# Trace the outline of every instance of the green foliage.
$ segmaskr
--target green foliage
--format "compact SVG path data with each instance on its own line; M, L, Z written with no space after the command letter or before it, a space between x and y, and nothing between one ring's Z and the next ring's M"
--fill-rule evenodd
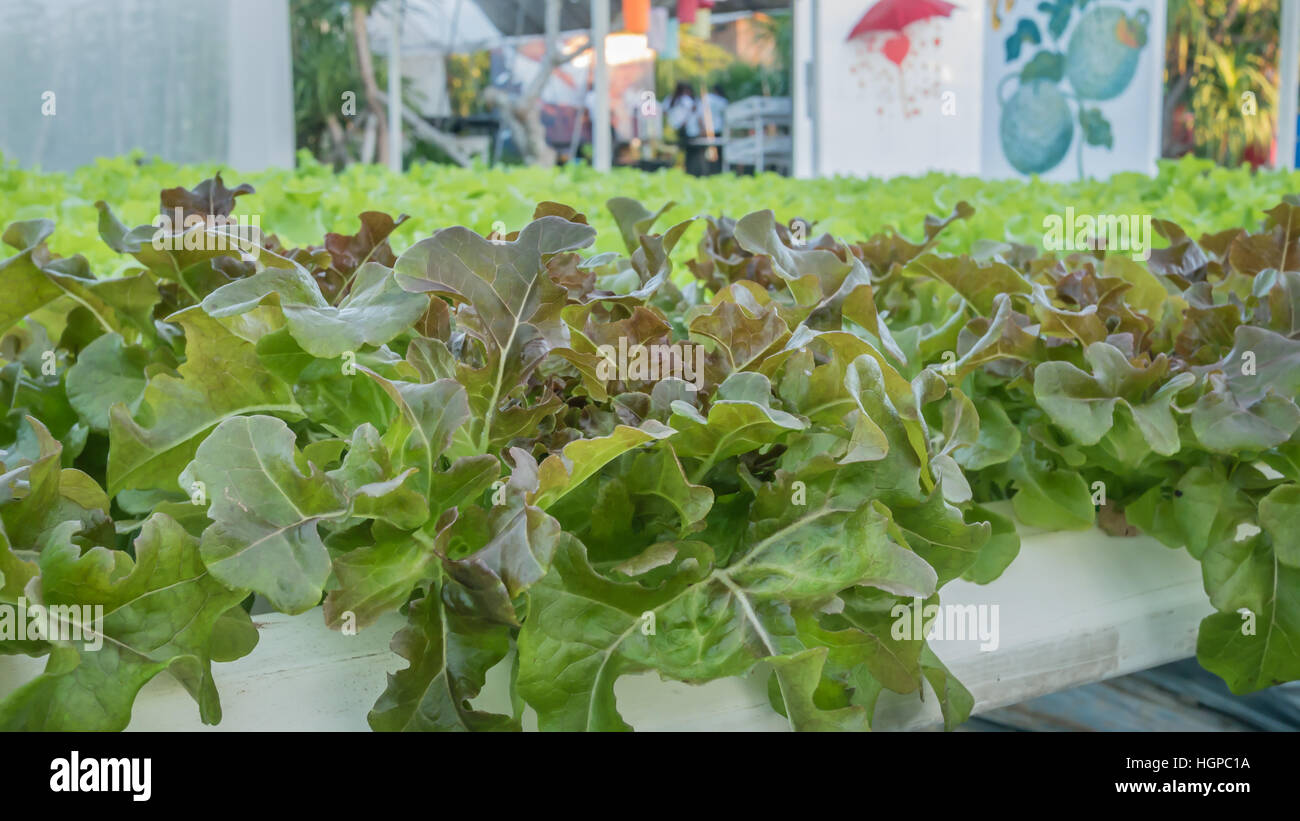
M321 157L326 156L327 123L332 117L336 123L344 119L341 114L344 92L356 94L356 111L364 110L364 92L352 34L349 3L338 0L293 0L290 13L294 68L294 92L295 132L298 136L298 147Z
M1248 149L1265 153L1272 142L1277 119L1280 4L1266 0L1171 0L1168 9L1168 32L1165 61L1165 156L1176 156L1190 150L1197 155L1230 165L1241 163Z
M21 216L3 235L15 253L0 264L10 295L0 347L0 604L103 604L102 649L55 637L0 641L0 652L47 656L45 672L0 700L0 728L121 729L142 684L165 670L190 689L206 722L221 718L209 666L253 651L243 602L253 592L286 614L321 609L330 627L368 626L395 609L408 619L392 646L409 665L391 677L368 719L376 730L519 730L520 719L473 706L489 671L513 653L511 693L535 710L542 729L629 730L615 697L618 677L645 671L693 683L763 670L774 707L798 730L870 729L879 693L937 694L948 728L966 719L974 700L920 637L895 636L896 608L936 602L950 580L993 581L1020 550L1004 501L1023 523L1046 529L1139 529L1200 559L1215 613L1202 624L1198 655L1239 693L1300 677L1300 555L1289 538L1300 515L1300 200L1268 209L1263 227L1194 235L1170 220L1154 223L1165 245L1144 265L1119 252L1051 253L998 241L957 256L943 249L991 219L959 199L925 221L917 242L889 229L849 241L791 231L783 219L834 190L887 191L883 183L759 181L781 210L673 221L681 205L652 211L621 195L591 218L549 198L516 220L513 201L491 195L493 178L527 189L539 176L417 170L404 179L360 169L334 178L314 168L261 175L275 195L213 181L161 194L203 218L159 250L150 225L129 230L106 203L85 209L65 193L86 180L5 172ZM1021 214L1077 194L1191 208L1234 185L1233 211L1202 217L1215 228L1290 181L1175 165L1161 172L1186 184L1173 195L1133 176L1109 187L988 184L934 176L923 208L968 189ZM269 208L265 228L289 227L250 256L213 242L238 196ZM40 207L86 216L109 248L104 265L54 253L62 229L30 212ZM426 221L443 206L509 221L503 236L463 227L430 227L368 209L381 196ZM560 191L635 179L575 174L545 177ZM611 363L609 351L648 345L652 361ZM714 190L747 203L749 179ZM871 224L880 209L857 208L844 224ZM688 209L717 204L687 187ZM108 179L129 201L137 181ZM890 182L911 193L927 182ZM684 185L669 175L644 185Z
M484 112L485 107L481 100L482 92L490 85L491 63L491 54L487 50L466 54L450 54L446 56L447 88L452 113L457 116L466 117Z
M300 153L298 170L269 169L240 176L258 189L257 199L240 198L231 213L254 215L289 248L319 243L326 232L352 233L359 214L369 211L415 214L388 242L397 251L447 225L464 225L486 236L497 221L518 228L530 218L535 202L555 199L585 211L597 232L596 251L624 250L614 218L600 206L609 199L622 196L653 204L672 203L661 219L671 226L705 213L736 218L758 208L772 208L784 217L799 215L834 236L867 237L891 227L907 230L932 213L949 214L960 200L975 207L973 216L950 225L939 238L938 251L969 252L980 241L1040 244L1045 216L1060 214L1068 203L1079 213L1156 214L1194 232L1212 233L1249 224L1284 195L1300 189L1300 173L1251 173L1245 169L1226 169L1192 158L1162 163L1156 177L1134 174L1062 184L1015 180L993 181L937 173L914 178L794 180L774 175L694 177L676 171L648 174L624 168L603 175L583 166L556 170L533 168L457 168L418 164L399 175L374 165L353 165L339 173ZM45 218L56 220L59 230L49 241L51 249L66 255L82 254L99 278L128 270L135 264L98 239L96 201L112 202L116 213L132 224L150 222L158 212L157 192L181 179L200 180L221 170L218 166L180 167L165 162L118 158L101 160L67 174L43 174L0 165L0 223ZM685 265L704 230L704 223L693 223L673 253L676 262Z
M361 142L368 102L358 53L352 9L359 6L368 12L377 0L290 0L290 32L293 60L294 125L298 149L308 151L319 160L341 167L349 163ZM379 60L373 67L377 85L382 89L386 81L387 60Z
M793 23L790 15L762 15L745 22L751 27L757 43L770 50L771 60L768 64L757 65L738 58L724 47L693 35L689 25L682 25L679 36L679 57L671 60L655 60L656 94L661 99L672 94L677 82L687 82L699 94L700 90L719 86L725 98L733 102L753 96L788 96L790 92L793 46Z

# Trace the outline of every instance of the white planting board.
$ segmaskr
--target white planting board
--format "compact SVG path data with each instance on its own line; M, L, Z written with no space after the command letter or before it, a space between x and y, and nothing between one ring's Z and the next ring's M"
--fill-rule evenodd
M1100 532L1044 533L1025 529L1021 553L1002 577L986 587L957 580L942 590L943 604L999 605L999 648L981 653L978 641L935 641L935 652L973 693L979 712L1194 655L1197 624L1212 611L1202 587L1200 565L1183 551L1171 550L1148 538L1109 538ZM403 620L395 614L351 637L327 630L318 611L295 617L272 614L254 617L261 631L260 644L248 658L214 667L225 715L218 727L202 726L192 698L170 676L160 676L142 690L129 730L241 731L296 730L367 730L366 714L384 687L386 673L401 669L406 663L388 650L388 642ZM620 712L639 730L786 730L789 725L767 705L767 669L761 664L748 678L724 680L697 686L660 681L654 673L624 677L616 687ZM932 728L939 725L938 703L927 688L925 700L886 692L881 698L876 723L878 729ZM45 660L0 656L0 696L39 671ZM507 712L506 662L493 669L487 688L476 706ZM525 727L536 728L535 715L525 714Z

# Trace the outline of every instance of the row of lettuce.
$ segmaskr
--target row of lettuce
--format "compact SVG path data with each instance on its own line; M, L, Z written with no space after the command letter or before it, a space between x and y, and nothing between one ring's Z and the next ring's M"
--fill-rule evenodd
M649 174L626 169L600 175L583 166L558 170L536 168L462 168L417 164L402 175L374 165L352 165L339 174L303 154L296 169L268 169L240 176L260 193L235 211L257 216L291 248L317 244L326 232L342 230L364 211L412 214L415 223L390 241L399 253L417 238L449 225L464 225L486 236L499 224L515 229L529 221L534 203L550 199L584 207L598 232L597 251L618 251L622 247L618 227L599 204L618 196L630 197L649 204L676 203L663 217L671 225L702 214L738 216L763 208L811 220L819 230L847 238L871 236L891 226L908 232L930 213L949 213L960 200L972 204L977 213L941 235L938 251L963 252L986 240L1041 244L1045 220L1070 208L1080 214L1152 214L1178 223L1195 236L1256 223L1261 212L1300 187L1297 172L1252 173L1248 168L1226 169L1195 158L1161 162L1157 175L1121 174L1106 180L1054 183L932 174L916 178L795 180L772 175L695 178L676 171ZM98 240L94 202L108 201L128 224L148 222L157 214L157 192L181 180L200 181L222 170L219 166L181 166L137 156L103 159L68 173L42 173L0 163L0 227L19 220L53 218L60 227L50 246L64 255L82 253L100 277L125 273L131 263ZM684 265L699 229L693 229L675 256Z
M59 256L54 222L30 218L7 226L0 312L0 605L27 613L100 604L95 641L0 634L0 653L48 656L44 671L0 700L0 728L123 729L142 685L166 670L194 695L204 722L221 720L211 665L255 652L252 599L351 633L396 610L406 618L391 647L409 664L391 677L368 717L375 730L517 730L527 704L543 730L626 730L614 693L619 676L648 671L690 683L768 670L772 705L797 729L869 729L879 694L935 692L949 728L968 717L973 698L920 637L898 638L895 608L934 604L949 580L993 581L1019 552L1015 520L1041 528L1143 532L1200 559L1214 613L1201 624L1197 655L1237 693L1300 678L1300 546L1284 534L1300 522L1300 202L1275 203L1256 224L1199 236L1157 218L1162 247L1145 262L1102 250L1055 254L995 238L957 255L937 251L942 238L978 218L967 202L926 220L916 242L890 229L855 241L815 235L769 211L674 221L625 197L608 200L604 242L581 212L548 199L503 237L454 226L393 246L409 220L366 210L355 234L325 233L322 244L291 247L272 235L249 247L220 224L252 186L228 189L219 178L161 192L161 212L194 218L158 244L154 225L129 228L101 201L94 228L117 259L106 276L83 256ZM473 706L491 668L507 663L514 710L495 714Z

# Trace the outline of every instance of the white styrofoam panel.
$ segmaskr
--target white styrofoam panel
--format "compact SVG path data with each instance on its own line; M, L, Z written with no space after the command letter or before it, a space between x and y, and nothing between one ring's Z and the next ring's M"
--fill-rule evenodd
M944 604L998 605L999 647L983 653L977 641L933 641L935 652L975 695L977 712L1192 656L1198 622L1212 611L1203 590L1199 564L1183 551L1170 550L1149 538L1113 539L1099 532L1046 533L1025 531L1021 553L1003 576L987 587L956 581L942 590ZM129 730L367 730L366 714L384 687L385 675L406 665L386 647L403 620L395 613L353 637L327 630L318 610L302 616L255 615L262 636L259 646L248 658L214 667L225 718L218 727L203 726L192 698L170 676L159 676L140 693ZM621 678L616 687L621 714L640 730L784 730L787 723L767 705L765 665L759 665L751 676L696 685L660 681L654 673ZM877 729L934 728L940 719L934 695L927 690L925 697L885 693L877 710ZM44 660L0 657L0 696L39 671ZM478 706L506 712L508 660L493 670ZM524 726L535 729L535 717L528 711Z

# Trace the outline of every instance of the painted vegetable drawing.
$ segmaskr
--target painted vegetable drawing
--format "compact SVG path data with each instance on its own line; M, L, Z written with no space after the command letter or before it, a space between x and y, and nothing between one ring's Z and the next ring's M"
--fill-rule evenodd
M1065 61L1066 76L1078 96L1085 99L1108 100L1119 96L1128 86L1134 77L1141 50L1146 41L1146 10L1141 10L1130 18L1119 7L1105 6L1093 9L1080 20L1072 33Z
M1057 167L1074 143L1079 177L1083 178L1083 146L1114 148L1111 123L1101 109L1084 104L1117 99L1132 84L1147 37L1148 12L1141 8L1131 15L1114 5L1093 6L1076 21L1067 43L1061 42L1076 7L1082 12L1089 0L1049 0L1036 6L1047 17L1043 27L1052 41L1046 42L1037 20L1022 17L1005 41L1006 63L1021 61L1025 47L1036 49L1019 70L1004 77L997 96L1002 105L998 132L1005 158L1014 169L1023 174L1045 173ZM1010 83L1016 83L1015 91L1006 92ZM1081 139L1073 139L1077 124Z
M1058 165L1069 149L1073 138L1074 124L1070 109L1065 97L1053 82L1042 77L1022 83L1003 108L999 125L999 133L1007 159L1017 171L1026 174L1041 173Z

